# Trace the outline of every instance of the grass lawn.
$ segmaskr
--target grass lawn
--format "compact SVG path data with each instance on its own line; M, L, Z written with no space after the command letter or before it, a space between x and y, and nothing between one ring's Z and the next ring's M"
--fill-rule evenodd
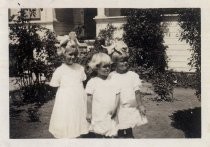
M194 94L194 89L176 88L174 90L174 95L175 101L171 102L157 102L150 99L151 95L146 95L144 98L144 102L147 109L148 124L144 125L140 127L134 128L134 134L135 138L199 138L201 134L201 121L201 107L200 103L197 99ZM54 100L49 100L49 101L36 110L38 110L34 113L36 119L33 120L29 118L34 118L29 112L30 108L35 108L36 106L32 104L29 104L21 106L10 106L10 138L53 138L53 136L48 132L48 128L51 114L54 102Z
M174 91L174 95L175 101L173 102L157 102L149 100L147 96L144 101L147 108L147 114L149 122L149 123L143 126L139 127L134 130L135 134L134 132L136 138L199 138L201 135L201 107L200 103L197 99L194 94L195 91L191 89L179 88L175 88Z

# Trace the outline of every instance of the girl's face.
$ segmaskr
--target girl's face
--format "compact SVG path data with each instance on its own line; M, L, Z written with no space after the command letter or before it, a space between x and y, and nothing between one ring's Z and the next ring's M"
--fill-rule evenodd
M122 74L127 72L128 70L128 66L129 68L128 63L128 59L126 58L121 58L123 59L119 59L119 60L116 64L116 70L117 72Z
M107 77L109 74L111 69L111 65L109 64L103 64L99 65L99 67L97 69L97 75L102 78L107 78Z
M77 51L73 49L67 49L64 54L64 59L66 64L69 65L73 65L71 64L75 63L77 55Z

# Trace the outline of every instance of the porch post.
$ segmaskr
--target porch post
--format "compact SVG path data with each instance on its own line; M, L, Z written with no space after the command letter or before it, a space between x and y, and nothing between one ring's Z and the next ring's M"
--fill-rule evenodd
M105 14L105 8L97 8L97 14L96 18L106 17Z
M53 20L53 22L57 21L55 9L56 8L52 8Z

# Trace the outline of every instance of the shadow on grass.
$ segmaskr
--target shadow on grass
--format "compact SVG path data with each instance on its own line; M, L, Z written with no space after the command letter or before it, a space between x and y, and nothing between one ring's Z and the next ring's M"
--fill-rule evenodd
M9 92L10 98L10 118L13 117L18 117L22 111L24 111L28 114L29 122L39 122L39 116L40 116L38 112L39 109L42 105L55 97L56 89L49 86L49 85L44 84L41 84L37 85L31 85L18 90L11 91ZM28 105L28 107L24 109L20 109L22 108L20 107L26 105Z
M172 121L171 125L176 128L181 130L185 133L185 137L188 138L201 138L201 108L199 107L197 107L193 109L183 110L177 111L170 116L170 117L172 120Z

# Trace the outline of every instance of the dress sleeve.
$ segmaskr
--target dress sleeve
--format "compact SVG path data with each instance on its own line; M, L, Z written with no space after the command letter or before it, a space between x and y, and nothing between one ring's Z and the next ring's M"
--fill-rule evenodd
M134 91L139 90L140 90L141 84L142 86L142 81L140 79L138 74L133 72L132 74L133 86Z
M95 86L94 81L93 79L90 79L87 83L85 90L87 94L93 94L95 90Z
M55 87L59 87L60 86L61 76L59 69L56 69L52 76L52 78L50 82L50 86Z

